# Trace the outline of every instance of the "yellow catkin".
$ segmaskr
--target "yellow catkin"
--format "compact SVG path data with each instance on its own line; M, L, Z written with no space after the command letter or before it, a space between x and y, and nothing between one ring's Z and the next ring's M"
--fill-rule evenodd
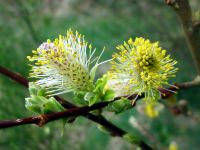
M129 91L133 93L140 93L138 94L144 93L146 97L150 97L154 99L158 98L159 93L158 89L163 87L163 86L168 84L169 78L174 77L178 69L174 66L177 62L175 60L171 59L170 55L166 55L166 50L164 50L160 47L158 42L153 43L143 38L137 38L133 41L131 37L129 40L122 45L118 45L117 48L120 52L113 54L113 60L111 63L111 68L109 72L109 78L119 82L125 84L128 90ZM125 90L124 93L128 93ZM114 88L119 88L118 86ZM119 86L119 84L116 85Z

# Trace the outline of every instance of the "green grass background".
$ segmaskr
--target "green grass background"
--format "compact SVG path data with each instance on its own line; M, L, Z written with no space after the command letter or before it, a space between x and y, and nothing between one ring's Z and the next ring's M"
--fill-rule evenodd
M32 50L37 48L41 43L47 39L53 39L60 34L64 34L69 27L85 35L86 39L94 45L100 52L105 45L106 51L103 56L102 60L111 58L112 53L116 51L115 46L124 42L130 37L141 37L148 38L152 41L159 41L161 46L169 51L172 57L178 60L178 66L180 70L177 74L177 77L171 82L181 82L190 80L194 78L196 73L190 53L186 43L180 23L173 10L166 6L162 0L151 0L147 1L143 0L108 1L104 0L62 0L58 1L42 0L35 1L33 0L21 0L23 5L19 5L16 0L2 0L0 3L0 64L27 77L29 69L28 63L26 56L31 54ZM0 149L5 150L59 150L109 150L113 149L118 150L125 150L134 149L134 146L119 138L110 136L98 130L96 124L80 117L71 125L66 126L63 136L60 136L60 124L57 122L53 122L42 128L28 125L19 127L0 130ZM198 150L200 146L200 131L199 124L191 119L183 116L179 116L175 117L165 108L157 119L151 119L141 114L135 109L129 110L118 115L110 113L105 113L106 118L110 119L119 126L133 133L138 134L151 145L151 142L130 125L128 121L131 115L137 118L156 138L159 142L161 148L166 149L171 141L176 141L181 150ZM24 104L24 98L28 96L28 90L0 74L0 120L11 119L33 115L33 114L25 109ZM199 115L199 95L200 88L196 87L188 90L180 91L177 96L179 100L184 98L188 101L190 109L194 112ZM105 65L98 70L100 77L110 66ZM35 32L35 36L30 31L30 27L27 23L27 18L30 20ZM23 13L25 8L29 13Z

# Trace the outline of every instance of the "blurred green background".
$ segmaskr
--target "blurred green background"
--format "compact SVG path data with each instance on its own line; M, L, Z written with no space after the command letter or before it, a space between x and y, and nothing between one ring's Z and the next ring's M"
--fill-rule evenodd
M53 39L60 34L64 34L69 27L78 31L86 36L86 40L92 43L99 51L106 47L106 51L103 56L104 60L110 58L115 49L116 45L122 43L130 37L141 37L148 38L152 41L160 41L160 45L168 51L178 62L179 71L176 78L171 82L181 82L191 80L195 77L196 73L191 56L182 31L181 25L173 10L166 6L163 0L64 0L0 0L0 65L5 66L27 77L29 69L28 63L26 56L31 54L32 50L37 48L41 43L47 39ZM117 137L110 137L109 135L98 130L96 124L92 122L80 117L71 125L66 126L63 136L60 136L61 131L59 122L53 122L42 128L28 125L19 127L0 130L0 150L73 150L113 150L127 150L135 148L127 142ZM106 118L110 119L119 126L130 132L138 134L149 143L152 144L137 128L133 129L132 125L129 122L130 117L134 116L137 121L155 138L157 144L160 149L166 149L171 141L175 141L178 145L180 150L199 150L200 144L200 133L199 122L184 116L173 116L166 107L158 117L153 119L142 114L136 109L129 110L118 115L110 113L105 113ZM33 115L32 113L27 111L24 106L24 98L28 96L28 90L0 74L0 120L11 119ZM190 110L199 116L199 96L200 88L196 87L188 90L180 91L177 96L178 100L185 99L188 101ZM100 77L110 66L105 65L98 70ZM198 1L195 6L199 6Z

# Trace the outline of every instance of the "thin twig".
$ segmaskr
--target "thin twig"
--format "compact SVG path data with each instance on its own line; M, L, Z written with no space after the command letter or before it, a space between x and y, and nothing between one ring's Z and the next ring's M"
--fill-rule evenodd
M42 126L48 123L49 122L57 120L63 118L71 117L75 117L88 113L90 111L102 108L106 106L108 102L104 102L99 104L97 103L91 106L86 106L74 108L69 109L61 112L57 112L48 114L43 114L38 116L34 116L32 117L19 119L7 121L1 121L0 124L0 129L16 126L27 124L35 124L39 126Z
M0 73L6 76L7 77L8 77L13 80L26 87L28 87L28 80L24 77L21 75L17 73L13 72L10 70L2 66L0 66Z
M52 113L50 114L42 114L42 115L25 118L22 118L14 120L0 121L0 129L6 128L23 125L28 124L34 124L40 127L48 123L49 122L57 120L62 118L71 117L76 117L86 113L86 112L105 107L106 103L105 101L104 104L102 103L99 105L94 105L90 107L88 106L86 106L78 108L73 108L65 111ZM111 126L114 132L112 133L118 133L113 135L114 136L118 136L122 137L127 133L125 131L117 127L106 120L101 116L100 116L97 122L102 124L107 128L105 129L110 129ZM145 142L141 140L140 142L134 143L136 144L142 148L142 150L153 150L153 148L152 148L145 143ZM92 116L93 117L96 119L96 117L97 116L93 115ZM89 118L91 119L91 116ZM116 132L117 131L119 132Z
M194 80L186 82L179 84L178 85L179 88L182 89L187 89L188 87L192 87L199 86L200 84L200 76L196 76L198 77L194 78Z

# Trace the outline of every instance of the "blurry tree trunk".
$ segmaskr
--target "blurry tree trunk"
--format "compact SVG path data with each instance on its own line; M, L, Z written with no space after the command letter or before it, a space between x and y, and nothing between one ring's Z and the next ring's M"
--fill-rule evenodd
M31 36L36 44L38 44L40 40L39 40L34 28L32 22L30 18L30 14L28 10L24 4L22 0L15 0L16 4L17 4L17 8L19 12L19 13L26 24Z
M198 75L200 75L200 20L196 21L193 21L192 16L192 10L189 4L189 1L187 0L165 0L167 4L171 6L175 11L180 19L181 22L183 26L184 31L188 44L189 48L190 48L195 66L197 70Z

